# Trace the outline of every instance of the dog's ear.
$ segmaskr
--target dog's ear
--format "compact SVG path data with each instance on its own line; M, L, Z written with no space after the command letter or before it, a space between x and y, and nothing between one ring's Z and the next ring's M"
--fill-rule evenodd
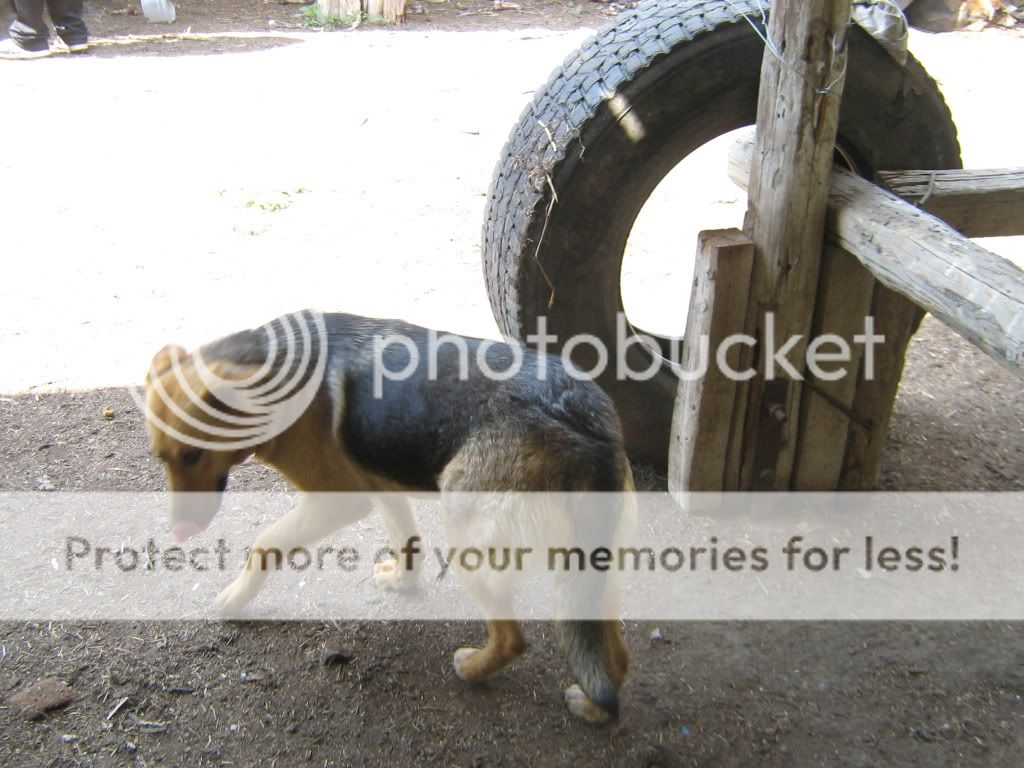
M220 395L222 391L233 392L246 385L255 383L253 379L254 375L260 370L260 366L246 365L224 360L214 360L208 364L208 369L213 375L214 379L211 384L208 394L216 397Z
M226 381L237 381L251 378L255 372L259 370L259 366L240 364L226 360L213 360L208 366L215 376Z
M146 375L146 384L148 385L156 378L160 376L171 367L175 361L182 362L188 357L187 351L183 347L172 345L167 345L156 354Z
M209 364L209 371L215 377L211 381L203 382L205 391L204 398L208 402L219 401L220 405L233 409L238 408L247 401L243 393L248 385L255 384L254 377L260 370L259 366L238 364L230 361L222 360L215 360ZM236 415L245 412L239 409Z

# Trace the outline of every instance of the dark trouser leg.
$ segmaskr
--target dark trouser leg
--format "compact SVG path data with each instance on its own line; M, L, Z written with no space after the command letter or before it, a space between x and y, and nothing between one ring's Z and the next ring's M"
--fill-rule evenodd
M9 28L11 38L26 50L35 51L45 50L48 46L49 31L43 19L43 0L10 0L16 18Z
M88 32L83 19L83 0L47 0L47 6L57 34L69 45L86 43L88 39Z

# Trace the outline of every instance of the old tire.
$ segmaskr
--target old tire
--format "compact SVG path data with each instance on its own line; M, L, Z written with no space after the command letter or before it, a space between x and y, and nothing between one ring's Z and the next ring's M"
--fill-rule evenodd
M522 341L537 330L538 316L547 315L547 330L561 339L586 332L598 336L614 351L615 315L622 307L619 285L624 248L635 218L657 184L685 155L725 132L754 123L763 43L742 13L760 23L757 0L663 0L644 3L619 17L567 58L537 92L508 139L491 184L484 223L482 251L487 288L492 309L503 332ZM960 168L955 126L937 86L915 59L900 67L869 36L856 27L851 31L849 64L840 121L840 145L862 175L893 168ZM618 384L610 374L599 379L619 408L632 459L665 467L676 379L666 365L649 381ZM629 354L647 355L634 344ZM644 136L635 141L637 120Z

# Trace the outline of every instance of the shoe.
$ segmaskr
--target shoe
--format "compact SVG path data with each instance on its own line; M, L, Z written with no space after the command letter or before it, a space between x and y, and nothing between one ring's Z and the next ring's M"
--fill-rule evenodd
M45 57L50 55L49 47L41 50L34 51L24 48L12 39L8 38L0 41L0 59L13 60L27 60Z
M51 48L51 52L60 54L67 53L82 53L86 51L90 48L90 44L87 40L80 42L72 43L58 37L52 41Z

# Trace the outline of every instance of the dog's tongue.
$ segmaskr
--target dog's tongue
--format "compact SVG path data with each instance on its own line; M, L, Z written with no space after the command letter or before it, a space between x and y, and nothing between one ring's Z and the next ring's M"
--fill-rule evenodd
M206 526L201 525L193 521L187 520L176 523L172 528L172 532L178 542L183 542L195 535L205 530Z

